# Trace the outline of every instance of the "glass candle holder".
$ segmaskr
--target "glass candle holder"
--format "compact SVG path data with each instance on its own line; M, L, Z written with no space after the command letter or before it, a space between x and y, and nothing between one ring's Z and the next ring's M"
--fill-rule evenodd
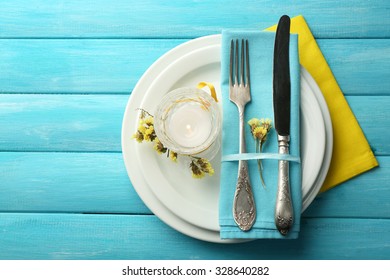
M221 113L218 104L208 93L201 89L193 88L179 88L168 93L164 96L155 113L155 127L156 135L164 146L177 153L183 155L190 155L203 158L210 160L216 155L220 147Z

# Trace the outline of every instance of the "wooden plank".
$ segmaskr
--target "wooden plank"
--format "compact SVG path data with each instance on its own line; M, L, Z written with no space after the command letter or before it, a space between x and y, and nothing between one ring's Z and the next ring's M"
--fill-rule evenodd
M128 97L124 95L68 95L0 95L0 124L1 130L0 142L2 150L22 151L121 151L121 124Z
M0 93L78 93L129 94L141 76L154 61L169 50L187 40L97 40L91 39L75 40L56 40L2 39L0 46L0 67L2 71L0 78ZM343 91L346 95L389 94L390 80L386 78L390 76L390 39L342 40L344 39L332 40L324 39L318 41L320 47L323 52Z
M0 259L388 259L390 255L390 242L388 236L390 232L390 220L366 219L303 219L300 238L296 240L261 240L240 244L227 245L204 242L183 235L168 227L153 216L98 215L52 214L0 214L0 248Z
M77 40L24 40L3 39L0 45L0 66L2 70L0 77L0 92L7 93L102 93L116 93L129 94L140 77L155 60L169 50L180 43L185 42L181 40Z
M0 153L0 211L5 212L57 212L80 213L121 213L150 214L149 210L140 199L132 186L125 169L121 153Z
M324 193L318 195L316 198L303 214L306 217L335 217L378 218L390 218L390 192L389 188L390 174L390 157L386 156L385 157L379 156L377 158L379 162L379 167L373 169L367 172L349 180Z
M110 213L147 214L151 213L142 202L134 190L127 175L121 153L0 153L0 212L45 212L88 213ZM307 210L304 214L305 217L325 217L390 218L390 189L388 185L390 178L390 157L377 157L381 166L320 195Z
M188 38L217 33L226 28L264 28L274 24L283 13L292 16L304 14L316 37L341 37L345 38L368 37L390 37L390 31L388 27L390 23L388 14L389 2L385 0L370 1L369 6L366 1L314 1L307 0L292 4L288 1L257 1L253 0L241 1L182 1L178 0L170 1L133 1L122 0L116 1L94 0L81 1L72 0L55 2L40 0L19 0L10 2L4 2L0 7L0 33L2 37L18 38L23 37L46 37L55 38L74 37L147 38L154 37L175 38L179 37Z
M124 95L35 95L14 94L10 95L4 94L0 96L0 146L2 151L76 151L85 152L104 151L121 152L121 124L128 97ZM390 131L389 114L390 96L348 96L348 100L369 141L377 155L390 155L390 144L384 131Z
M348 96L347 100L359 123L374 153L378 155L390 155L390 142L383 139L382 135L389 131L390 131L390 124L389 120L390 116L389 108L390 104L390 96L377 96L373 97L357 96Z
M319 40L319 45L336 79L345 95L354 94L352 95L361 94L389 94L390 86L390 80L384 77L390 77L390 43L386 40ZM387 82L381 82L384 78Z

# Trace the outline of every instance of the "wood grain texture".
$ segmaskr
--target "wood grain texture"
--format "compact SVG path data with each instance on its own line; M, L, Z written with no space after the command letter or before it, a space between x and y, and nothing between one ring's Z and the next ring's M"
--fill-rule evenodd
M121 152L121 128L124 111L129 97L125 95L33 95L15 94L10 95L2 94L0 98L0 147L1 151L44 151L117 152ZM377 155L390 155L390 145L387 135L381 132L390 130L389 116L388 109L390 105L390 96L348 96L347 99L369 141Z
M129 180L123 162L121 153L6 153L2 152L0 156L0 201L0 212L37 212L93 213L151 214L150 210L142 202L134 190ZM388 185L390 178L390 157L378 157L380 167L357 177L340 185L316 198L304 214L305 217L330 217L379 218L390 218L390 189Z
M2 69L0 93L88 93L93 94L101 93L108 94L113 93L130 94L135 84L141 76L154 61L166 52L180 43L184 40L78 40L67 40L63 39L53 40L14 40L2 39L0 43L0 65Z
M132 186L125 169L121 153L0 153L0 175L1 179L0 186L0 212L36 212L101 213L117 213L150 214L150 212L139 198Z
M199 259L388 259L390 255L390 242L388 238L390 231L390 220L372 219L303 219L299 240L261 240L240 244L213 244L193 239L183 235L163 224L155 216L95 215L57 214L0 214L0 248L0 259L188 259L192 260Z
M306 217L335 217L378 218L390 218L390 192L389 188L390 176L390 157L386 156L379 156L377 159L380 166L347 181L324 193L319 194L302 215Z
M390 43L388 39L378 40L372 40L362 39L350 40L318 40L319 46L344 94L347 95L351 94L355 95L364 94L362 95L390 94L390 79L386 79L385 83L383 77L390 77Z
M389 2L385 0L368 1L316 1L306 0L292 3L288 1L255 0L237 1L232 0L224 1L182 1L178 0L170 1L149 1L122 0L116 1L94 0L81 1L71 0L66 1L22 0L15 1L4 1L0 7L0 36L10 38L30 37L47 38L81 37L96 38L149 38L153 37L164 38L191 38L209 34L218 33L225 28L265 28L276 23L281 15L286 14L292 16L303 14L307 20L317 38L353 38L364 37L368 38L389 37L390 33Z
M390 142L386 140L382 142L384 135L388 139L388 131L390 131L390 121L389 123L390 113L388 109L390 105L390 96L373 96L369 97L365 96L350 96L346 98L363 131L372 149L376 155L390 155Z
M386 0L364 1L302 1L238 0L218 1L207 0L171 1L97 0L75 1L15 0L0 3L0 259L295 259L390 259L390 146L389 142L390 72L390 2ZM137 195L126 173L121 152L121 129L123 114L130 94L140 77L153 62L170 49L193 38L219 33L226 28L262 29L275 24L282 14L296 15L303 14L379 161L380 166L319 195L303 215L301 235L298 240L260 240L248 243L231 245L213 244L189 238L169 227L153 215Z
M112 40L76 39L70 40L62 39L54 40L2 39L0 43L0 69L2 69L0 77L0 93L52 93L129 94L141 76L152 63L167 51L188 40ZM320 47L344 93L348 95L360 95L389 94L390 84L390 79L382 79L390 76L390 39L364 39L360 40L330 39L317 40Z
M121 124L128 97L129 96L91 95L0 95L0 125L3 129L1 131L0 142L2 150L31 151L121 151Z

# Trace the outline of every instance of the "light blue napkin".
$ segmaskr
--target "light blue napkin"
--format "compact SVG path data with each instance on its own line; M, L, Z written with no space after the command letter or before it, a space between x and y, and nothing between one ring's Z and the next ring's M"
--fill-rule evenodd
M222 161L219 209L220 238L297 238L300 228L301 200L301 163L290 162L290 183L295 217L293 227L286 237L282 236L276 228L274 221L274 211L277 187L278 160L272 159L262 159L263 171L266 188L263 187L261 183L256 159L248 161L250 176L255 199L257 214L256 221L252 229L246 232L241 231L233 220L232 207L237 177L238 161ZM249 31L229 31L222 31L221 68L221 80L223 115L222 155L237 154L239 145L239 124L237 108L229 99L229 63L231 40L244 38L249 40L251 91L252 101L246 106L245 117L246 122L252 118L270 118L274 128L273 101L273 60L275 32ZM300 69L298 57L298 36L291 34L290 39L291 106L291 118L290 129L291 133L290 154L299 157L300 153L299 111L300 91ZM263 153L278 153L277 134L273 127L263 148ZM255 153L255 142L251 134L249 125L245 123L247 153Z

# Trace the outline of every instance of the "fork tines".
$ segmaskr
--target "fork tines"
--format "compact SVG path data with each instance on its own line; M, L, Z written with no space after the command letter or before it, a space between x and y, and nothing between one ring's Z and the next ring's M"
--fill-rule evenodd
M249 86L250 81L249 66L249 53L248 40L241 39L241 59L239 59L239 40L238 39L234 40L231 40L230 59L230 71L229 82L231 86L236 85Z
M244 124L245 108L246 104L251 101L250 87L249 83L249 55L248 40L241 40L241 57L239 60L239 40L231 41L230 61L229 80L229 100L237 106L239 119L239 153L246 153L245 132L245 122ZM256 210L254 198L250 181L248 165L245 160L239 160L238 165L238 175L233 204L233 217L239 228L245 231L250 230L255 221L256 215Z

